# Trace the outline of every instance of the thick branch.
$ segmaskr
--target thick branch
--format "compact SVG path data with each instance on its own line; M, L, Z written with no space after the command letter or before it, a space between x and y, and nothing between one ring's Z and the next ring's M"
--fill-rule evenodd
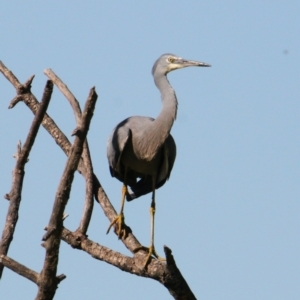
M57 287L56 274L59 255L60 238L63 224L63 215L65 207L68 201L75 172L76 171L80 160L84 142L87 134L97 98L97 95L93 87L91 91L85 106L81 122L81 126L76 128L76 137L74 143L70 151L70 155L57 191L53 209L49 223L47 232L43 239L45 241L44 245L46 249L46 255L43 269L40 275L39 282L39 290L36 299L39 300L48 300L53 298Z
M61 239L70 245L74 248L85 251L86 252L96 259L104 261L121 269L128 272L134 272L130 266L132 266L134 262L133 258L129 257L108 248L95 243L84 236L78 236L76 231L73 233L64 227L62 231ZM138 269L136 266L134 268Z
M166 256L166 263L160 261L155 259L152 259L146 270L144 269L145 255L137 254L132 258L98 244L83 236L81 238L67 229L63 227L61 239L63 240L74 248L85 251L93 257L99 260L104 261L118 268L123 271L143 277L151 278L158 281L166 287L174 298L177 299L195 300L196 299L180 272L176 265L171 249L165 246L164 248Z
M37 113L33 121L27 137L25 142L23 148L19 147L16 157L17 158L16 165L13 172L13 181L11 190L8 196L10 201L4 229L2 235L0 246L0 255L7 255L9 247L12 240L17 221L18 221L18 213L19 207L21 200L21 194L24 175L25 174L24 169L25 164L27 161L32 147L39 129L41 122L46 111L52 94L53 88L52 81L48 80L45 88L43 96L42 101L37 111ZM0 279L3 272L3 266L4 265L0 264Z

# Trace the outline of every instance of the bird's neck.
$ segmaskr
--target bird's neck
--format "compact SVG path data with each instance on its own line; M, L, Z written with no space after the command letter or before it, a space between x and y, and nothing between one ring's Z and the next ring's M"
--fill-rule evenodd
M160 113L150 126L147 129L147 135L151 138L147 139L151 142L151 149L153 149L152 153L148 159L154 156L157 152L157 151L163 144L168 137L173 124L176 118L177 110L177 106L178 104L175 92L167 79L165 74L154 77L155 83L161 94L162 104L162 108Z
M160 131L162 137L163 143L169 134L173 124L176 118L178 104L175 92L169 82L165 74L155 78L155 83L161 94L162 104L162 108L160 113L153 123L153 128Z

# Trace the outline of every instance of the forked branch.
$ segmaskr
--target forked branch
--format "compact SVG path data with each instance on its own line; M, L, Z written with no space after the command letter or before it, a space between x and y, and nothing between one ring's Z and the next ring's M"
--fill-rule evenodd
M9 194L6 194L5 198L10 200L9 205L5 226L3 231L2 236L0 243L0 255L7 255L9 247L12 240L18 219L18 213L21 200L21 195L23 183L25 163L28 161L29 154L33 145L41 123L47 109L52 94L53 88L53 83L48 79L44 92L43 97L36 114L23 147L22 149L20 144L19 144L16 156L16 165L13 171L13 180L11 190ZM0 263L0 279L3 272L3 264ZM33 76L30 81L25 87L26 89L30 89L30 85L32 81Z
M46 249L46 255L43 269L40 274L39 281L39 290L36 299L39 300L47 300L53 298L57 287L56 274L59 255L60 239L63 226L63 216L65 208L69 198L75 171L76 171L80 160L84 142L87 134L97 99L97 95L94 88L92 88L83 112L80 126L76 128L76 137L73 145L70 150L70 154L58 188L52 212L47 231L43 239L45 241L43 245Z
M81 220L79 226L77 230L79 234L86 235L91 218L92 214L94 201L93 200L93 169L87 138L84 144L84 146L82 155L84 167L85 167L86 192L84 208ZM73 94L68 88L66 84L64 84L58 76L50 69L47 69L43 71L49 78L54 83L69 102L73 110L75 117L77 125L78 126L80 125L82 112L78 101Z
M87 143L83 146L85 150L82 152L82 148L77 152L82 154L82 160L78 156L73 160L70 177L67 177L65 172L60 185L68 189L71 188L72 177L76 169L75 164L78 159L79 161L77 170L85 177L87 183L85 207L84 212L79 227L75 232L71 232L63 227L62 215L69 196L69 191L65 191L57 192L56 199L62 200L62 205L55 214L56 217L50 220L45 239L46 256L44 268L40 275L38 280L39 288L39 293L36 299L52 299L55 293L59 281L63 279L64 275L56 276L57 261L59 248L60 238L73 247L85 251L95 258L109 263L122 270L139 276L148 277L158 281L164 285L175 299L196 299L177 267L170 248L165 247L166 263L152 259L145 271L143 267L146 253L141 250L135 254L135 249L142 247L133 234L129 232L128 237L121 239L125 246L133 253L133 257L129 257L100 245L88 239L86 233L91 215L92 207L91 201L92 189L95 198L99 203L110 222L115 219L116 213L93 170ZM32 77L27 81L24 89L12 72L7 69L0 60L0 70L3 74L13 85L17 91L17 95L10 104L11 108L20 101L23 101L36 115L37 109L40 105L30 90ZM78 136L75 140L82 136L81 111L77 100L67 87L50 69L44 71L50 79L55 83L70 102L75 114L77 122L77 130L75 131ZM56 142L69 157L70 162L73 151L70 142L64 134L47 114L45 114L42 124ZM58 202L53 207L53 212L57 208ZM66 169L71 164L68 162ZM50 254L54 254L51 259Z

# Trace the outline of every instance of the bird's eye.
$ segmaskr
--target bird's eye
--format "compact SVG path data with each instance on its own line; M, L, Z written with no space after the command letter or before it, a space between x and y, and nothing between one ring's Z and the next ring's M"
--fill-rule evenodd
M175 59L172 57L168 57L168 62L173 63Z

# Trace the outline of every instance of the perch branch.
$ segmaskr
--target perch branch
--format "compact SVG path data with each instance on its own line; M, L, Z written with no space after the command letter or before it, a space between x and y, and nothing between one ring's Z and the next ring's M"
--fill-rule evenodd
M36 299L39 300L48 300L54 297L57 287L56 274L59 255L60 240L63 223L63 216L65 208L69 198L72 183L74 178L74 174L77 169L83 149L83 145L87 134L97 98L97 95L93 87L91 90L83 113L80 127L77 127L75 140L73 145L70 150L70 154L57 191L52 213L49 223L47 232L43 239L46 252L44 266L40 274L39 283L39 290Z
M3 231L1 240L0 245L0 255L7 255L9 247L12 240L17 221L18 221L18 213L21 200L21 196L24 174L25 174L24 170L25 164L27 161L32 147L39 129L41 122L46 111L52 94L53 88L53 84L49 79L46 84L46 85L41 103L34 118L26 140L22 149L19 145L16 157L17 161L13 173L13 180L12 187L10 193L5 196L10 199L9 206L5 226ZM0 279L3 272L3 264L0 264ZM33 77L32 78L29 85L31 84Z
M196 298L189 287L176 265L171 249L165 246L164 249L166 256L166 263L160 261L153 258L145 271L144 266L145 256L137 253L133 258L127 256L100 245L85 237L79 239L77 235L65 228L63 228L61 238L64 241L74 248L84 251L96 259L106 262L118 268L123 271L143 277L151 278L159 282L164 285L175 299L180 299L195 300Z

